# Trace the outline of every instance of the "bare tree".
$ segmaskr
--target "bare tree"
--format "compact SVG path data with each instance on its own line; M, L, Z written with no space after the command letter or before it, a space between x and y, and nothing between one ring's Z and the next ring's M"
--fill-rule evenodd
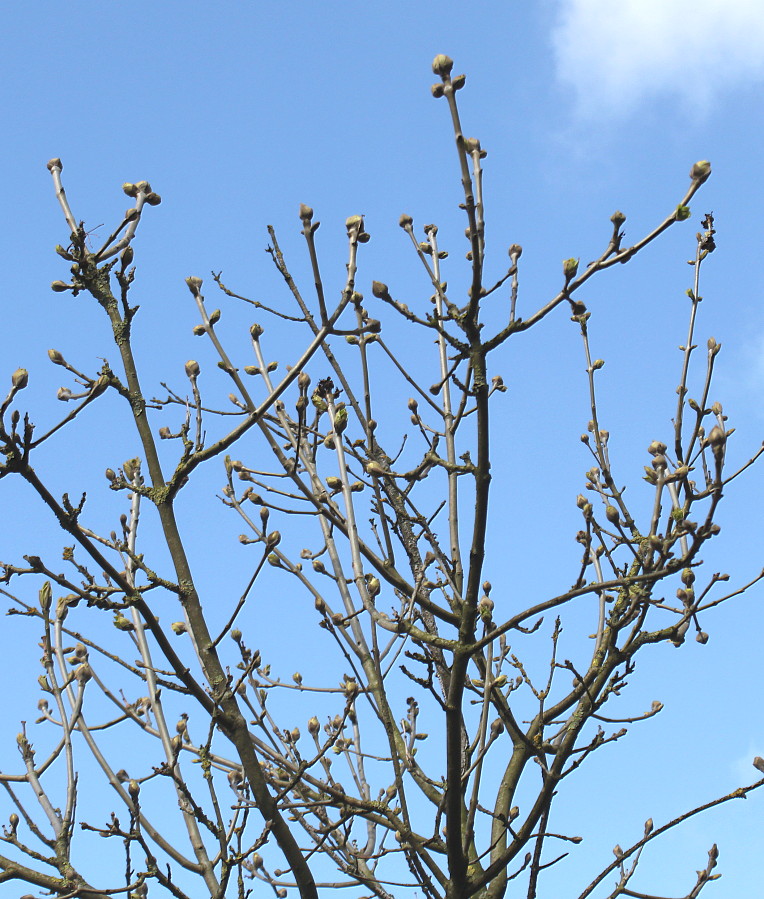
M521 246L509 246L509 264L487 276L481 144L463 135L456 94L466 83L447 56L437 56L432 94L448 105L459 163L468 246L468 288L463 296L447 288L436 224L417 231L409 214L398 222L419 261L430 301L405 303L403 289L374 280L369 300L356 290L359 255L369 238L362 215L347 218L347 272L340 290L326 288L320 269L313 209L302 205L299 215L313 278L309 300L292 275L272 228L268 251L292 298L288 312L239 295L212 275L227 302L253 304L261 315L295 331L286 369L269 360L262 323L250 327L251 358L245 365L224 347L219 310L209 311L198 276L186 279L201 319L194 332L210 342L231 394L215 399L194 359L185 364L185 387L165 386L157 398L144 392L134 352L133 239L145 211L161 201L146 181L123 186L135 203L98 248L72 212L62 185L60 159L47 163L71 236L56 252L72 267L69 279L52 283L53 291L90 295L110 321L119 362L90 373L50 349L50 361L68 373L58 395L72 410L39 434L19 405L29 374L20 368L0 409L1 473L28 482L64 531L63 565L41 553L3 564L3 582L37 583L39 600L5 589L15 614L35 618L43 630L38 727L18 733L19 766L0 777L10 817L3 829L0 882L20 881L54 896L246 896L254 890L309 898L348 885L363 895L498 899L510 892L536 897L544 871L564 858L581 837L550 829L556 793L603 747L661 709L627 710L621 697L639 651L652 643L708 639L701 625L708 612L751 586L725 587L726 575L699 576L700 550L719 531L715 519L724 488L762 454L760 448L739 471L728 472L724 458L731 429L710 388L720 344L709 338L696 398L689 396L702 266L714 247L714 218L707 214L697 238L676 409L669 435L647 446L644 478L652 497L646 513L627 504L598 408L596 386L603 363L590 349L589 318L581 290L596 275L635 256L675 223L690 217L689 203L712 171L706 160L693 165L687 190L665 219L635 243L624 244L624 214L614 213L604 247L593 262L565 259L559 292L536 308L524 308L520 293ZM490 507L491 471L508 462L491 434L491 406L506 389L490 360L549 315L569 314L581 334L592 416L582 440L592 456L579 507L581 560L562 592L509 608L504 572L486 570L486 537L512 510ZM37 449L78 424L92 404L130 425L124 440L136 446L136 456L105 471L122 513L110 534L93 531L85 501L57 494L34 465ZM222 484L221 502L242 522L241 552L255 556L242 590L222 577L217 591L198 589L199 573L216 565L222 551L211 536L208 554L191 557L186 538L194 523L177 515L178 499L201 483L201 468L210 469ZM318 627L309 652L325 656L325 682L305 683L288 621L279 644L263 648L251 603L287 589L300 590ZM761 779L658 826L647 820L640 840L621 849L578 895L639 896L631 882L645 845L686 818L761 787ZM78 844L90 834L106 837L123 861L103 883L84 871ZM83 774L108 785L97 812L83 819L78 803ZM714 846L684 899L717 878ZM562 621L593 638L563 649ZM399 321L411 338L399 348L387 340ZM435 347L433 359L422 359L421 340Z

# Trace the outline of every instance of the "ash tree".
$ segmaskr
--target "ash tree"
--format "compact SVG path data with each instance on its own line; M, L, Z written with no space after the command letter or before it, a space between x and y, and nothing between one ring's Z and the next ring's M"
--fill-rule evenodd
M583 296L588 281L634 257L690 212L689 204L712 170L705 160L692 165L688 187L666 217L635 243L625 242L623 213L613 215L594 261L564 260L557 294L537 306L523 298L521 246L506 246L487 272L482 145L463 134L456 94L466 85L447 56L435 57L433 94L448 109L456 148L467 242L466 291L448 289L446 251L437 227L400 216L401 235L421 267L421 282L411 286L358 277L368 233L362 215L348 217L346 271L326 282L321 272L315 212L304 204L298 213L312 277L307 285L295 280L272 228L268 251L287 295L272 307L237 293L218 276L185 280L200 317L194 333L207 342L218 366L171 362L166 385L144 389L133 345L141 346L133 240L145 213L161 199L145 181L123 186L133 205L99 247L72 211L63 188L61 160L47 163L70 236L56 249L70 273L51 288L76 299L78 314L107 316L115 340L100 368L51 348L49 358L63 373L64 416L37 429L23 404L28 371L16 370L0 409L1 475L26 481L63 532L57 551L41 544L1 568L10 612L39 624L42 670L21 674L40 681L37 721L20 726L16 767L0 774L3 816L0 882L59 897L316 897L347 886L349 896L456 898L544 895L544 872L563 861L587 833L557 833L553 813L570 779L585 777L594 756L661 708L634 708L627 689L637 654L658 643L707 642L712 611L750 586L701 569L703 547L718 533L717 514L725 487L762 453L732 472L724 461L732 430L711 388L720 345L712 338L695 343L701 271L715 247L713 217L707 214L697 235L673 421L644 450L644 482L636 506L625 495L596 397L602 367ZM505 370L507 346L550 316L569 316L582 344L591 417L582 439L591 458L578 495L580 560L555 594L508 599L509 575L496 560L486 564L486 538L517 510L490 504L491 477L513 454L491 431L493 404L509 401L499 369L514 387L525 374ZM100 411L132 455L105 470L114 529L96 532L86 500L62 494L36 463L40 447L85 424ZM665 896L659 872L638 864L646 846L685 819L761 787L761 779L664 822L646 821L638 839L593 862L591 877L570 896ZM241 525L246 580L218 579L215 589L197 587L225 551L209 533L207 554L187 549L193 519L176 514L180 497L210 490ZM323 657L323 675L308 683L298 668L306 650L289 636L262 645L259 620L279 591L314 629L308 652ZM204 293L257 308L246 355L229 352L231 335ZM695 873L686 871L687 899L718 877L715 845ZM268 357L268 335L288 328L291 355L279 366ZM108 874L94 863L94 845L112 853ZM80 796L85 783L99 786L84 804ZM562 626L584 638L566 645Z

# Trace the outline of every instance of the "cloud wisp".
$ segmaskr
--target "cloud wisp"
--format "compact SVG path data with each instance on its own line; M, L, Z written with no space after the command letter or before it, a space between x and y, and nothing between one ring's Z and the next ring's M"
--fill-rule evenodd
M584 118L624 118L646 102L655 99L674 99L687 114L705 114L726 90L764 80L764 17L760 0L623 0L615 5L611 0L557 0L552 39L558 79L571 96L577 116Z

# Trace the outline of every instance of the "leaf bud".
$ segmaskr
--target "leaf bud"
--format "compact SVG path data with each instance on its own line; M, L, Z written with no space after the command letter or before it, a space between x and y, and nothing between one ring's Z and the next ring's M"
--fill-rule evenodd
M185 622L171 622L171 628L174 634L181 635L187 632L187 630Z
M258 323L254 323L250 328L250 335L254 341L256 340L263 334L264 330L262 326Z
M413 225L413 219L411 215L405 213L400 215L399 222L399 226L405 229Z
M63 170L63 166L60 158L51 158L46 165L46 166L51 173L56 168L59 172Z
M686 220L690 218L691 212L690 208L684 205L679 204L676 209L674 215L676 221L682 221Z
M667 450L666 444L660 441L652 441L648 448L648 453L654 456L664 455Z
M712 449L716 449L722 446L726 440L726 436L723 430L716 424L709 433L705 440L706 445L712 446Z
M48 355L50 360L53 364L60 365L65 365L65 360L61 353L57 350L53 349L48 349Z
M104 393L110 382L108 376L102 374L98 379L94 381L90 389L90 394L91 398L97 397Z
M567 282L574 278L578 270L579 260L580 259L572 257L563 261L563 272Z
M707 160L700 160L693 165L690 171L689 175L692 180L700 183L701 184L707 180L711 173L711 163Z
M611 216L610 220L616 228L620 228L626 220L625 214L618 210Z
M201 278L194 276L190 276L185 279L187 285L192 294L195 296L199 294L203 281Z
M309 733L313 736L315 736L319 733L320 729L320 722L316 716L312 716L309 720L307 725Z
M442 83L436 83L431 86L431 92L434 98L441 98L444 94L444 89Z
M313 219L314 211L311 207L301 203L299 209L299 217L304 223L308 223Z
M41 609L46 618L51 605L51 598L52 594L51 589L51 585L49 581L45 581L39 591L38 597Z
M148 181L143 180L136 183L135 187L137 191L142 193L147 194L151 192L151 187Z
M185 372L188 378L194 379L199 376L200 372L200 368L199 363L195 360L188 360L185 364Z
M28 371L23 368L19 368L12 374L12 386L17 390L23 390L28 384Z
M161 196L153 191L147 194L145 198L146 203L151 206L157 206L161 204Z
M613 524L617 524L620 518L618 510L615 506L608 504L605 510L606 519Z
M134 624L119 611L115 613L113 624L116 629L126 632L130 632L134 630Z
M198 324L193 327L192 331L195 336L202 336L207 333L207 327L203 324Z
M51 289L55 292L64 292L68 290L72 289L72 285L66 283L60 280L56 280L51 283Z
M140 792L140 786L135 779L130 779L128 786L128 791L131 798L136 803Z
M124 216L125 221L131 222L139 218L140 214L138 209L135 206L125 211Z
M274 530L269 534L267 535L266 542L266 548L271 549L277 547L281 540L281 535L278 530Z
M494 602L490 599L488 595L483 595L478 603L478 611L482 620L490 624L494 607Z
M513 264L516 264L518 260L522 254L522 247L518 244L513 244L509 247L508 254Z
M453 67L453 60L445 54L440 54L434 57L432 65L432 69L435 74L444 77L450 74Z
M215 309L209 316L209 325L215 325L220 320L221 316L221 309Z
M466 74L461 74L456 76L452 80L452 86L455 91L462 89L465 85L466 81Z
M134 198L137 196L138 190L137 185L133 183L125 182L122 186L123 192L128 196Z

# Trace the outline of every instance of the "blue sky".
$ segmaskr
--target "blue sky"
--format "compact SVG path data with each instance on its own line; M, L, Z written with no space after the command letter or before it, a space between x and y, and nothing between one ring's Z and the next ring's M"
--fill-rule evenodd
M203 352L190 333L196 316L183 278L221 270L229 287L267 302L288 301L265 253L267 224L274 224L299 278L307 273L298 238L297 204L310 203L321 220L323 266L342 284L345 217L360 212L373 239L364 252L361 291L376 277L413 296L426 293L397 223L401 211L439 224L457 284L463 244L458 178L445 107L430 96L432 56L444 51L468 77L460 99L465 129L489 151L485 166L490 264L500 277L511 242L524 245L522 296L527 311L558 291L563 257L593 258L608 239L612 211L625 211L627 240L636 239L664 217L683 196L691 163L710 158L714 173L693 203L693 221L678 226L633 263L604 274L586 293L598 355L606 359L602 382L603 413L623 479L638 492L647 443L668 436L678 375L695 231L704 212L715 213L718 247L705 272L698 342L713 334L723 345L715 391L736 431L730 451L741 464L760 445L764 432L764 317L759 286L764 15L756 1L548 0L539 3L411 3L77 2L64 6L43 1L6 8L0 45L0 106L3 112L0 266L4 314L0 352L6 376L21 365L31 371L27 400L37 422L52 421L60 373L46 362L49 346L93 370L111 349L104 321L83 299L51 293L49 283L67 272L52 248L68 238L44 163L59 155L74 215L104 237L128 204L121 182L149 179L164 201L145 215L136 241L146 386L158 392L160 379L181 380L183 361ZM709 645L659 649L641 661L634 679L636 703L660 698L667 709L603 758L601 774L575 788L581 806L613 797L574 881L581 884L614 843L636 839L646 816L659 821L756 778L749 759L764 752L760 681L763 591L759 588L708 617ZM508 550L527 560L559 544L560 565L495 573L515 590L552 590L571 581L576 497L590 463L577 438L588 419L581 347L568 317L560 310L497 363L508 387L502 440L528 434L527 456L496 478L495 501L515 510L488 548L494 566ZM763 800L756 795L677 831L643 864L677 868L687 888L714 838L720 842L723 879L708 896L748 895L761 878ZM709 570L726 570L741 584L762 566L762 470L728 488L718 545L709 549ZM66 441L39 456L59 488L73 492L90 484L87 466L103 466L133 455L106 426L81 446ZM3 481L0 557L7 562L60 542L34 508L24 506L27 525L19 525L13 506L30 498ZM36 669L10 700L10 721L34 716ZM3 627L20 661L36 658L34 630ZM290 349L290 336L274 332L273 356ZM31 635L28 649L16 645L16 632ZM95 514L114 526L94 495ZM5 769L14 757L0 748Z

